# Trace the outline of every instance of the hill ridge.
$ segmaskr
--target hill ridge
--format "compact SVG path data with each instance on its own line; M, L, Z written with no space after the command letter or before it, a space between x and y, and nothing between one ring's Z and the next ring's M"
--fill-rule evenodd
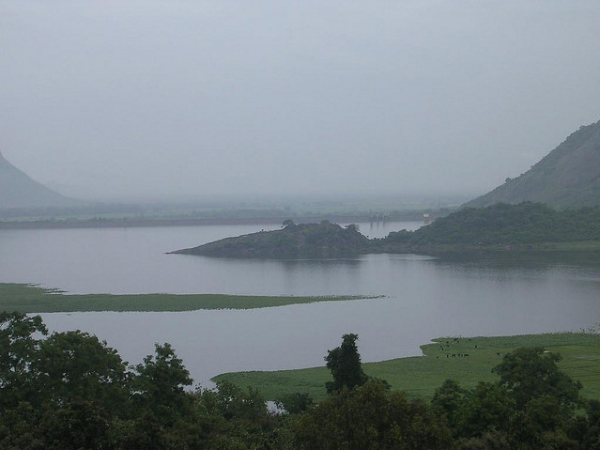
M497 203L507 203L516 204L524 201L541 202L557 208L568 208L600 205L600 121L581 127L576 131L568 136L562 143L534 165L528 171L513 179L507 178L506 182L488 193L466 203L464 207L480 207L487 206Z
M78 204L77 200L66 197L52 190L40 183L34 180L7 160L0 151L0 209L20 208L70 206Z

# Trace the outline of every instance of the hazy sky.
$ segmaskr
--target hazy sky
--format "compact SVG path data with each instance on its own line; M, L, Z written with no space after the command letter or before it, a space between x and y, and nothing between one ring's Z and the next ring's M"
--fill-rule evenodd
M37 180L85 196L198 195L264 193L372 192L407 193L417 192L482 193L529 168L581 125L600 121L600 0L377 0L373 1L333 0L210 0L0 0L0 150L5 157Z

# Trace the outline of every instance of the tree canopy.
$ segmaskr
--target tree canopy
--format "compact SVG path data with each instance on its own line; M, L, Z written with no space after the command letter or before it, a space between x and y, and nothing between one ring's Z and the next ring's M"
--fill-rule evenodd
M380 240L380 244L389 250L396 248L435 245L464 245L483 246L588 241L600 241L600 207L590 207L559 211L540 203L524 202L516 205L499 203L491 206L479 208L466 208L436 220L430 224L412 232L404 230L390 233L387 238Z
M448 380L437 390L431 403L410 399L402 392L390 390L385 382L368 378L363 372L354 334L343 335L341 346L329 351L325 359L333 377L327 399L315 403L303 394L291 394L283 403L292 415L270 412L261 393L225 382L212 389L190 389L192 381L183 363L169 344L156 344L154 353L135 366L128 366L115 351L89 333L74 331L48 334L41 319L17 313L0 313L0 450L139 450L211 449L220 450L258 449L281 450L303 449L390 450L418 449L487 450L499 449L532 450L547 449L600 450L600 403L579 398L580 384L567 377L556 364L561 357L540 348L521 348L505 355L494 371L498 376L498 382L479 383L474 389L464 389L455 381Z
M331 372L333 377L333 381L326 384L326 388L328 392L339 391L345 388L352 389L365 383L368 379L362 368L361 361L356 342L359 336L355 334L346 334L342 336L342 343L340 346L328 351L327 357L325 355L326 366Z

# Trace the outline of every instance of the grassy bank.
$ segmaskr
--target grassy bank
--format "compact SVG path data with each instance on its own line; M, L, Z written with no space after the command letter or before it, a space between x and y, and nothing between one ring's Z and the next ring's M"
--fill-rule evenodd
M552 352L561 354L563 359L558 366L575 379L581 381L584 387L583 394L589 398L600 399L600 335L589 333L558 333L550 334L497 337L453 338L434 338L433 343L422 346L424 357L403 358L380 362L363 364L364 371L370 376L385 379L393 388L406 391L410 396L431 399L435 389L447 378L458 380L465 387L473 387L480 381L497 381L497 376L491 373L491 369L502 361L502 355L519 347L541 346ZM305 392L317 399L323 399L326 395L324 384L332 379L328 370L324 367L306 369L270 372L245 372L225 374L214 377L215 381L227 380L242 387L250 386L261 391L268 399L273 400L290 393ZM323 349L321 353L326 354L327 349Z
M0 311L16 311L26 313L103 311L125 312L130 311L162 312L173 311L187 311L205 309L247 309L271 307L327 301L335 301L354 300L379 297L349 296L315 296L309 297L281 296L246 296L215 294L189 294L185 295L163 294L141 294L123 295L101 294L69 295L57 290L51 290L29 285L0 283Z

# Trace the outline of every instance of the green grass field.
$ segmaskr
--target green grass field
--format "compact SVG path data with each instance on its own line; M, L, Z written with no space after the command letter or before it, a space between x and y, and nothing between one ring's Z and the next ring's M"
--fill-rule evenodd
M0 311L14 311L26 313L107 311L123 312L130 311L160 312L175 311L187 311L205 309L247 309L271 307L328 301L336 301L355 300L369 298L376 299L382 296L363 297L359 296L323 296L319 297L271 296L245 296L214 294L191 294L185 295L163 294L141 294L123 295L101 294L70 295L57 290L51 290L29 285L0 283Z
M541 346L552 352L561 354L563 359L558 366L585 387L582 392L586 397L600 400L600 335L591 333L558 333L549 334L497 337L451 338L434 338L433 343L421 346L425 356L396 359L382 362L362 364L364 371L370 376L384 379L395 389L404 390L410 397L418 397L428 400L432 397L435 389L440 386L445 379L454 379L460 382L463 387L472 388L480 381L497 381L497 376L491 373L491 369L501 362L503 354L520 347ZM216 382L226 380L242 387L251 386L260 391L268 400L275 400L287 394L298 392L307 393L315 399L323 399L326 395L324 384L332 379L328 370L324 367L295 370L268 372L247 372L223 374L213 378ZM326 355L327 349L323 349L322 354Z

